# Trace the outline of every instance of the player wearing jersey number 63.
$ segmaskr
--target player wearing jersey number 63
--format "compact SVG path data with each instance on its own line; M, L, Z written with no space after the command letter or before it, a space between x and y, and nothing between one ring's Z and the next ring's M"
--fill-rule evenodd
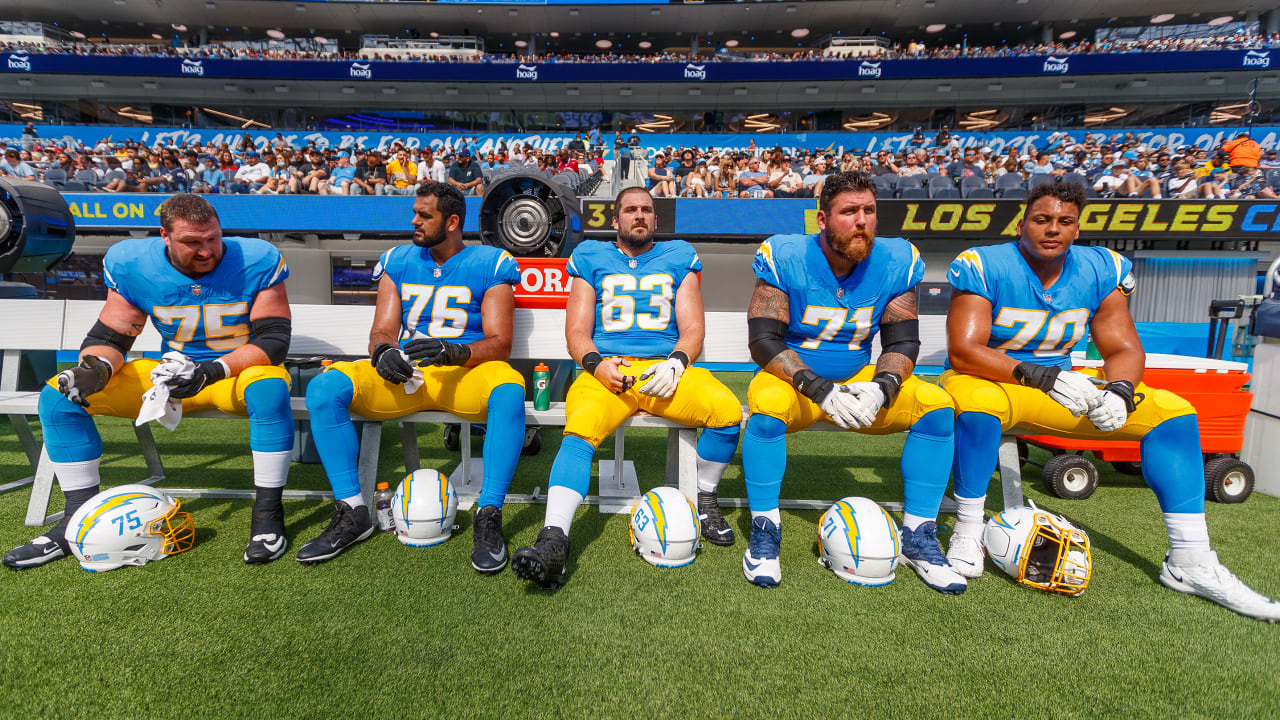
M756 284L747 315L752 358L765 370L757 374L748 388L749 419L743 443L743 463L752 522L751 540L743 560L744 576L754 584L770 588L781 583L779 494L787 462L785 435L824 420L857 432L875 434L909 431L901 458L905 503L902 557L931 588L950 595L965 591L966 580L949 566L936 539L936 518L946 486L953 450L953 402L946 392L911 375L920 346L915 289L925 271L918 251L905 239L876 237L876 188L870 177L861 173L840 173L825 179L817 216L819 235L776 235L760 246L754 261ZM882 353L874 365L869 364L871 340L879 333Z
M983 565L981 537L986 489L995 468L1001 434L1013 428L1083 439L1141 440L1141 469L1161 508L1171 546L1160 573L1160 581L1172 589L1204 597L1247 616L1280 621L1280 605L1251 590L1220 564L1210 546L1204 511L1204 479L1199 432L1194 408L1178 395L1141 384L1146 359L1126 301L1136 287L1129 260L1106 248L1074 246L1086 197L1083 187L1074 183L1037 185L1028 195L1018 241L966 250L952 263L947 276L954 288L947 323L950 368L939 382L955 398L957 409L955 480L958 521L948 554L953 565L970 577L980 576ZM1104 361L1100 371L1072 371L1068 352L1082 339L1087 327Z

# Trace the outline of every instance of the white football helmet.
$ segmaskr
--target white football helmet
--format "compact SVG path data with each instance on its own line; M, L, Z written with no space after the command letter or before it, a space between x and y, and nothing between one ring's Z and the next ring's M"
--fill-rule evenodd
M1032 505L1005 509L988 520L983 530L983 543L987 553L994 563L1017 581L1042 590L1074 596L1084 592L1091 575L1091 558L1089 538L1083 530L1061 516L1044 511Z
M882 586L894 581L900 550L900 535L896 523L884 509L872 500L861 497L848 497L834 503L822 517L818 531L820 554L819 562L837 576L851 583L867 586Z
M71 550L83 569L93 572L109 571L125 566L138 566L190 549L194 543L194 525L191 513L179 511L180 502L146 485L129 484L100 492L79 508L68 521L66 537Z
M391 502L397 540L408 546L432 546L448 540L456 526L454 522L458 501L454 487L447 477L432 469L420 469L403 478Z
M629 533L633 549L647 562L657 567L666 568L682 567L692 563L696 557L696 551L701 545L699 538L699 523L696 510L692 502L676 488L663 486L647 492L631 510Z

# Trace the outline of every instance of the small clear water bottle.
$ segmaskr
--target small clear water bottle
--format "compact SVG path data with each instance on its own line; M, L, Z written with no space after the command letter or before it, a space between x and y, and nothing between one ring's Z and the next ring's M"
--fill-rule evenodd
M380 532L389 533L395 530L392 508L393 493L390 489L388 482L378 482L374 495L375 519Z

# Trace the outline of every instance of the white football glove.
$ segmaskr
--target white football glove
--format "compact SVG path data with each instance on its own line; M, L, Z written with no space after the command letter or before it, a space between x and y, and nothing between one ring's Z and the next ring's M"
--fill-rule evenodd
M1089 376L1075 371L1064 371L1059 373L1048 395L1076 417L1087 414L1102 403L1104 392L1093 383L1093 379Z
M1114 392L1104 391L1100 403L1087 413L1087 417L1100 432L1113 432L1123 427L1127 420L1128 413L1125 400Z
M859 420L863 417L864 409L858 395L855 395L848 385L835 384L833 388L819 404L821 410L838 426L844 429L863 427Z
M673 395L685 369L684 363L676 358L670 358L651 366L639 376L638 381L642 382L648 380L639 389L639 393L660 398L668 398Z
M862 428L867 427L873 424L878 413L884 405L886 399L883 391L878 383L872 382L858 382L847 385L848 391L856 397L855 415L857 422L855 427Z

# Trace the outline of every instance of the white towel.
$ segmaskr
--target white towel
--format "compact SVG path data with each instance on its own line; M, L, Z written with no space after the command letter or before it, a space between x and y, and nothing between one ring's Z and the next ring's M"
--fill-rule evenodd
M196 365L191 359L174 350L164 354L160 362L151 372L152 387L142 395L143 402L134 425L140 426L150 421L154 420L170 431L175 430L182 418L182 401L168 397L170 392L167 381L175 377L190 378L194 372Z

